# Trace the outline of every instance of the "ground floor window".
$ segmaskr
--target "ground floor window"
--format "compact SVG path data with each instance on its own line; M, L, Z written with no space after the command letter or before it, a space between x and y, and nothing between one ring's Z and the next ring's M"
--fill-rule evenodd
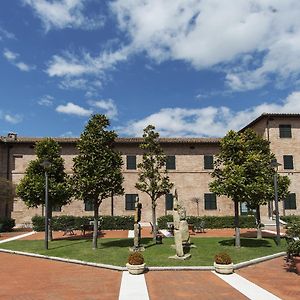
M289 193L289 194L285 200L285 209L296 209L296 194L294 193Z
M139 195L135 194L126 194L125 197L125 209L128 210L135 210L135 207L136 197Z
M61 206L59 205L55 205L52 207L52 211L55 212L61 212Z
M88 200L84 202L85 206L85 211L94 211L94 206L93 201L89 200Z
M173 210L173 195L171 194L166 194L165 198L166 210Z
M217 209L216 194L214 193L205 193L204 196L204 202L205 210L215 210Z

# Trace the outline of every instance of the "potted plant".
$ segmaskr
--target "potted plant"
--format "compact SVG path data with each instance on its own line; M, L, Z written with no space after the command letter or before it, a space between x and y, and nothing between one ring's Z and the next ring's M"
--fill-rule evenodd
M222 252L215 255L214 267L216 272L222 274L229 274L233 273L233 265L231 257L226 253L224 252Z
M144 258L142 254L140 252L136 251L136 252L131 253L128 258L128 262L126 265L127 268L130 274L136 275L141 274L144 272L145 268Z

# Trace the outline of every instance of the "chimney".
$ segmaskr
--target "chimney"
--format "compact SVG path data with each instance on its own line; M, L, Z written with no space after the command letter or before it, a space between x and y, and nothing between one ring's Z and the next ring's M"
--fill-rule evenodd
M7 134L7 138L10 140L15 140L13 141L17 140L17 133L10 132Z

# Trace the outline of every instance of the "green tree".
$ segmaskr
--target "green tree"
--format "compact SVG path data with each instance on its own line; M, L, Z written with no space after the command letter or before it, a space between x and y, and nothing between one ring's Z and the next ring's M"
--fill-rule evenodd
M93 203L94 213L93 249L97 249L98 222L99 214L99 207L103 200L113 194L120 195L124 193L122 185L123 181L123 177L121 168L123 163L120 153L114 150L114 144L117 134L113 131L106 130L110 123L105 115L96 114L92 116L81 135L77 144L77 148L79 152L78 156L74 158L73 175L70 180L73 193L75 197L84 201L89 201Z
M220 141L220 152L216 159L215 166L212 176L214 180L210 184L210 190L218 195L224 195L232 199L234 203L235 219L235 246L240 247L239 210L239 202L246 202L248 207L256 210L256 216L258 232L258 237L262 237L261 236L260 205L264 205L274 198L274 192L273 179L274 171L270 166L271 159L275 156L270 152L269 142L259 136L251 129L248 129L243 132L239 132L229 131L227 135ZM283 198L288 192L289 178L279 176L278 182L280 187L279 190L280 197Z
M135 186L139 190L148 194L151 198L152 210L153 235L153 239L155 239L157 233L156 218L156 211L157 199L163 195L169 193L171 188L173 187L173 183L171 183L167 174L166 163L166 156L160 146L159 141L159 133L155 132L155 127L152 125L148 125L144 130L143 139L144 137L144 142L140 144L140 148L145 151L143 155L142 163L138 164L139 172L139 176L138 181Z
M47 170L48 176L48 192L49 208L48 215L50 231L49 232L49 239L52 240L51 228L52 208L56 206L62 206L68 204L70 201L71 194L68 185L68 176L64 169L64 162L60 154L60 146L56 141L50 138L46 138L36 143L35 148L35 152L37 159L31 161L25 171L25 175L17 186L16 193L25 203L27 207L37 207L45 204L45 172L44 168L41 164L46 160L50 162L50 165Z

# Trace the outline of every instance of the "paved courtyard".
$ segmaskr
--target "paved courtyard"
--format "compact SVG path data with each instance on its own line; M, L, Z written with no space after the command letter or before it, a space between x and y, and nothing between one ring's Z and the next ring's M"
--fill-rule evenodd
M285 299L289 300L300 299L300 276L289 271L283 256L278 258L238 270L232 275L223 278L210 271L150 271L143 275L135 276L130 275L126 272L122 272L43 259L5 253L0 252L0 279L1 283L0 299L50 299L91 299L150 300L205 299L253 299L258 300ZM128 231L102 231L102 237L124 237L128 236ZM232 234L231 228L224 230L215 230L207 231L207 236L226 236ZM25 239L43 239L43 233L37 233L23 238ZM63 232L54 233L54 238L63 238ZM147 228L143 230L143 236L152 236ZM251 230L245 230L243 234L253 234ZM15 234L7 234L7 239Z

